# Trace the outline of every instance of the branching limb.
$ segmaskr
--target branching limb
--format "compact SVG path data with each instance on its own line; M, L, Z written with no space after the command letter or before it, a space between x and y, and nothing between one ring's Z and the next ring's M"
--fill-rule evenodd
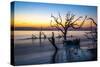
M58 24L52 24L52 19L50 23L51 27L54 27L59 30L63 33L64 33L63 29L61 27L60 28Z
M71 24L71 27L75 29L78 29L82 27L84 23L87 18L87 17L86 15L83 21L82 21L80 25L76 24L75 24L74 25L75 21ZM77 27L75 27L75 25L79 26ZM80 17L79 16L79 18L80 18Z
M97 25L97 23L93 20L95 19L89 18L87 19L90 20L95 24L96 27Z
M65 29L64 24L63 26L62 19L60 14L59 12L59 17L56 17L51 14L51 16L54 20L56 25L58 25L62 27L64 29ZM60 21L58 21L59 18Z

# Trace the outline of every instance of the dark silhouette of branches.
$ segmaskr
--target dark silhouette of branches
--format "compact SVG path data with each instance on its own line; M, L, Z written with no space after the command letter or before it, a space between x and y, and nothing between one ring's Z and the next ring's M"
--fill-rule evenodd
M96 23L93 18L88 18L88 20L91 20L91 32L89 32L84 35L87 37L87 39L90 39L91 40L94 41L94 42L97 41L97 23ZM95 30L92 30L92 22L96 26ZM89 35L91 35L89 36ZM90 36L92 36L90 37Z
M97 24L94 20L93 18L88 18L88 20L90 20L95 24L93 25L97 26Z
M51 38L48 38L48 39L55 49L54 53L52 57L52 62L55 63L56 59L55 61L56 57L56 56L58 49L55 42L54 32L52 32L52 34Z
M87 16L85 16L85 17L82 21L80 25L79 26L76 22L80 20L80 19L84 17L81 16L76 19L75 20L75 15L70 13L71 12L68 12L65 17L65 22L63 24L63 20L60 14L61 13L58 13L58 17L55 17L55 16L51 14L51 16L54 20L54 21L53 23L52 19L50 23L51 27L54 27L62 32L64 40L65 40L67 39L66 34L67 36L67 32L69 28L77 29L81 28L87 18Z

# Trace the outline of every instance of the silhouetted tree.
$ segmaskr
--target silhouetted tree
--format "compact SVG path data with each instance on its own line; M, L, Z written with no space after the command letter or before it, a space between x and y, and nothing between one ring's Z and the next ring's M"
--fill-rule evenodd
M92 40L94 42L98 41L97 40L97 24L94 20L93 18L88 18L88 20L91 20L91 32L87 32L85 35L87 38L88 39ZM95 29L92 29L92 27L93 23L96 27ZM90 35L90 36L89 37L89 35Z
M94 20L93 18L89 18L87 19L91 21L91 29L92 30L84 35L88 38L86 39L92 40L93 44L92 42L93 45L97 45L97 28L97 24ZM94 49L90 49L90 51L92 55L92 60L97 60L97 48L92 48ZM94 27L92 25L96 26L96 27L92 28Z
M84 17L81 16L75 19L75 15L69 12L68 12L65 17L65 21L64 22L59 12L58 17L55 17L55 16L51 14L51 16L54 20L54 21L53 23L52 19L50 23L51 27L54 27L61 31L63 35L64 40L66 40L67 39L66 34L67 36L67 32L69 28L78 29L83 25L87 17L86 15L83 20L82 20L80 25L79 25L75 22L79 21L80 22L79 20Z
M55 42L54 32L52 32L52 34L51 38L48 38L48 39L55 49L54 53L52 57L52 62L55 63L56 59L55 61L56 57L56 56L58 49Z

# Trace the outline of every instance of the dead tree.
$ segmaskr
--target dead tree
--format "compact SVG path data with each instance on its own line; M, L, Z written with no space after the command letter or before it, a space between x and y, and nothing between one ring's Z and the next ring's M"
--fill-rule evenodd
M53 37L49 38L48 39L53 46L55 50L53 55L52 58L52 62L55 63L56 62L55 58L56 60L56 56L58 49L55 42L54 32L52 32L52 36Z
M91 21L91 32L86 32L85 37L86 35L87 39L92 40L94 42L96 42L97 41L97 24L94 20L93 18L89 18L87 19ZM93 23L96 27L95 29L92 29L92 27ZM91 37L89 37L90 34Z
M75 15L70 13L71 12L68 12L65 17L65 21L64 22L59 12L58 18L57 16L56 18L55 16L51 14L51 18L52 17L54 21L53 23L52 19L50 23L51 27L55 27L56 29L60 30L63 35L64 40L66 41L67 39L67 35L66 37L68 29L70 28L77 29L81 28L81 27L84 23L87 17L86 15L83 20L82 20L80 25L79 26L76 22L83 18L82 16L81 16L76 19L75 20Z
M93 43L92 43L93 45L97 45L97 24L93 18L88 18L88 20L90 20L91 21L91 32L88 33L86 33L86 35L85 35L87 37L87 39L92 40ZM94 48L94 49L90 49L90 51L92 55L92 60L97 60L97 48ZM95 27L94 29L92 28L93 26L92 26L94 24ZM91 35L89 36L89 35ZM91 37L90 37L91 36Z

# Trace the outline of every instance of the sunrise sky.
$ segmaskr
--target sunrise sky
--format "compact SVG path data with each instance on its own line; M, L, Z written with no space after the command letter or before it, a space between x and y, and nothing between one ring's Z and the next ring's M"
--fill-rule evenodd
M56 4L40 3L24 2L13 2L15 3L14 6L14 10L12 10L12 13L14 13L14 26L17 27L38 27L43 26L41 27L46 27L50 26L51 14L51 13L55 16L59 15L58 14L59 11L61 15L63 19L63 22L65 18L64 18L66 13L70 11L72 13L76 15L76 18L80 16L84 16L88 15L86 16L91 17L96 21L97 21L97 7L93 6L86 6L72 5ZM89 27L90 25L89 21L88 23L87 21L84 25L84 27Z

